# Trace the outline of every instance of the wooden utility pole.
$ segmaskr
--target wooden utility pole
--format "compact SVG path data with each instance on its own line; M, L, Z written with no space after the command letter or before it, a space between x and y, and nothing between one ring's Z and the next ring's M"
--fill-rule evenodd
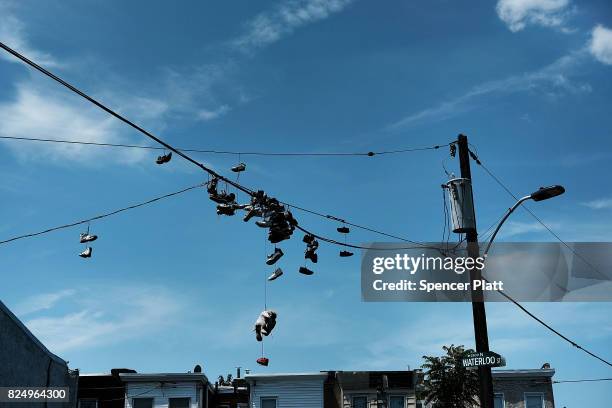
M482 289L474 290L473 282L482 279L480 270L474 267L470 269L470 279L472 283L472 307L476 352L489 352L488 332L485 307ZM491 367L478 367L479 381L479 397L482 408L493 408L494 401ZM457 141L461 178L472 180L471 174L469 150L467 136L460 134ZM466 236L468 256L475 259L479 256L478 236L476 226L476 222L474 220L474 227L466 231ZM471 202L474 203L473 197Z

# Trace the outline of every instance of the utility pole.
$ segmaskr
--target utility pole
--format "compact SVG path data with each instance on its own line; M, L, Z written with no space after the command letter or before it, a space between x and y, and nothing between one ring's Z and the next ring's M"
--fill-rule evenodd
M473 320L476 350L478 352L489 352L488 334L485 307L482 289L474 290L472 282L472 304ZM490 367L478 367L479 385L479 397L482 408L493 408L494 404L492 376ZM472 180L470 165L470 159L467 136L460 134L457 141L461 178ZM479 257L479 253L478 236L476 226L476 222L474 220L474 227L469 229L465 232L466 236L468 257L475 258ZM470 278L471 282L482 279L481 273L479 269L474 267L470 269ZM473 198L470 202L474 203Z

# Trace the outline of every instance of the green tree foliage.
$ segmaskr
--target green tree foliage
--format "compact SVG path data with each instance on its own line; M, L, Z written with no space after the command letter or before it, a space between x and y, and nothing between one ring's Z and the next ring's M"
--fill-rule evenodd
M479 405L477 396L479 387L477 370L469 370L463 367L462 360L465 354L475 352L470 349L466 350L463 346L456 346L452 345L442 347L447 354L440 357L432 356L423 356L425 363L421 366L424 371L423 393L426 403L431 403L437 408L471 408Z

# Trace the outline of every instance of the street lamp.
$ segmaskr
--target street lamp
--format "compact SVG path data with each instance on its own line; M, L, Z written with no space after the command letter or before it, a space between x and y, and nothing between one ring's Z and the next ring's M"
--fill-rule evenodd
M488 244L484 252L483 257L486 257L491 246L497 234L501 227L510 215L519 206L524 202L530 199L537 202L549 199L560 195L564 193L565 191L564 187L559 185L552 185L554 186L542 187L536 191L529 195L521 198L510 208L496 228L488 243Z

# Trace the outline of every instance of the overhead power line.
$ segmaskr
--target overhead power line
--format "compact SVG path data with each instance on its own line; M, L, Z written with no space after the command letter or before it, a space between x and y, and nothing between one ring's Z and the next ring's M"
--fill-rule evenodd
M526 211L559 242L565 247L575 256L596 272L601 276L604 276L599 270L582 255L573 248L566 242L551 228L527 206L523 203L521 203L521 207ZM485 166L475 153L470 150L472 158L496 183L504 189L506 193L514 199L519 201L519 197L515 194L495 175Z
M190 157L182 151L172 146L140 126L121 115L51 72L32 61L23 55L4 44L0 41L0 47L23 62L47 76L98 107L156 142L165 148L175 153L203 170L213 177L223 181L248 195L253 196L255 191L221 175ZM314 214L333 220L341 221L342 219L338 217L326 215L278 200L283 204ZM431 147L396 150L382 151L377 154L392 154L418 150L439 149L439 144ZM384 233L367 227L359 226L355 224L354 227L369 230L378 234L394 237L393 235ZM401 238L396 238L404 241L415 242ZM450 145L455 142L451 142L444 145ZM331 239L327 242L334 243ZM232 152L232 154L237 154L237 152Z
M513 303L529 316L535 320L550 331L567 342L591 356L599 360L612 368L612 363L590 351L569 338L558 331L552 327L540 318L536 316L517 301L510 296L506 294L503 290L495 290L500 294ZM491 283L490 281L483 277L486 282Z
M92 221L108 217L130 210L145 206L164 199L184 193L203 186L203 184L198 184L184 189L160 196L154 198L146 201L125 207L89 218L71 223L49 228L41 231L36 232L13 237L8 239L1 240L0 244L4 244L26 238L33 237L64 229L88 223Z
M435 150L448 145L446 144L423 147L408 148L395 150L381 151L355 152L275 152L253 151L242 151L220 150L193 148L175 148L183 152L190 152L212 154L256 156L286 156L297 157L301 156L324 157L353 156L361 156L370 157L382 155L398 154L418 151ZM168 150L165 147L115 143L108 143L87 141L26 137L6 136L0 136L0 139L8 140L65 144L81 145L97 147L125 148L153 150Z
M544 321L535 315L513 298L501 290L497 290L501 295L516 305L520 309L530 317L535 320L550 331L567 342L591 356L599 360L605 364L612 367L612 363L609 361L597 355L564 335ZM564 241L526 206L522 205L522 207L526 210L560 242L578 257L584 261L588 265L596 270L591 264L572 248ZM470 150L469 152L473 160L489 174L508 194L516 200L520 199L485 166L475 153ZM486 278L485 281L489 282Z
M4 44L0 41L0 47L9 53L27 64L95 105L109 114L130 126L171 151L200 168L212 176L224 181L230 185L247 194L252 195L253 191L217 173L213 170L185 154L143 128L95 99L41 66L32 61L23 55Z
M612 381L612 378L600 378L596 379L589 379L569 380L557 380L553 381L553 384L566 383L576 383L591 382L595 382Z

